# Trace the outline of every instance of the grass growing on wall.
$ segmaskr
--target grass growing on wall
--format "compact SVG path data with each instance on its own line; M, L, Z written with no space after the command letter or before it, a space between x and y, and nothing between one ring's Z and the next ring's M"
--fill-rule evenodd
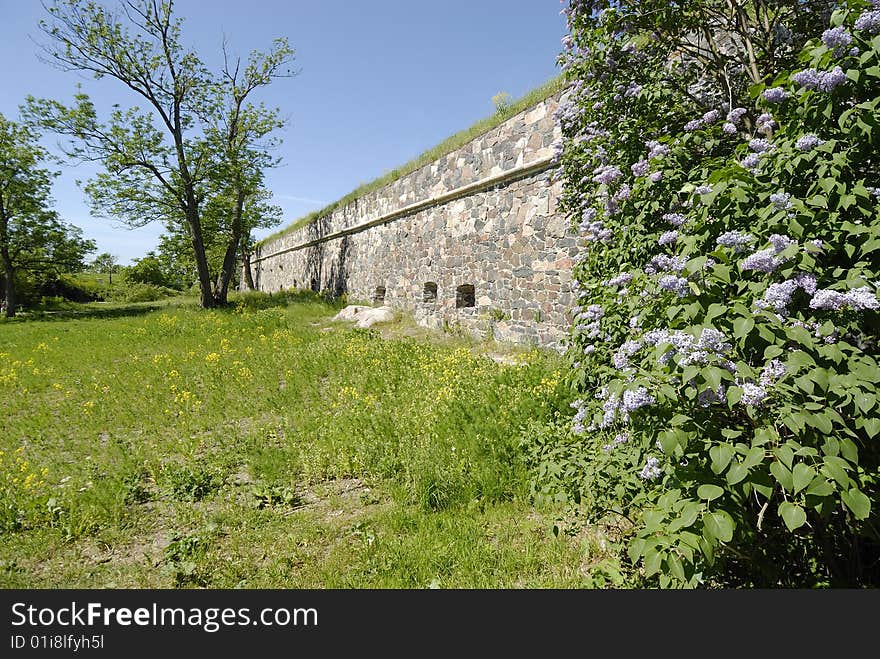
M340 199L320 209L302 217L280 230L259 241L260 245L270 242L299 229L368 194L393 182L442 157L458 149L519 113L538 103L561 90L564 86L564 79L560 76L533 90L514 102L504 105L492 115L481 120L470 127L457 133L400 167L396 168L374 180L360 186Z
M517 456L522 426L550 418L564 401L559 357L537 351L521 353L518 365L501 365L472 351L473 345L451 338L442 344L405 338L383 340L375 330L358 330L329 321L336 308L307 293L244 296L233 310L204 312L183 302L154 309L144 306L96 308L0 323L0 396L4 409L0 446L0 587L440 587L591 586L616 578L613 563L596 571L605 556L596 538L552 536L555 511L529 504L527 475Z

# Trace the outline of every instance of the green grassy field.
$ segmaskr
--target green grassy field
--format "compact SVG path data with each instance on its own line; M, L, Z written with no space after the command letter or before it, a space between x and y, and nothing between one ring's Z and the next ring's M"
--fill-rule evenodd
M516 364L502 365L484 355L487 346L451 338L408 337L331 323L336 308L307 295L243 298L230 310L205 312L189 305L95 305L0 324L0 587L354 587L597 587L622 583L618 567L598 533L552 533L559 511L530 504L527 474L519 458L522 427L530 420L545 420L566 403L559 358L537 351L514 353Z

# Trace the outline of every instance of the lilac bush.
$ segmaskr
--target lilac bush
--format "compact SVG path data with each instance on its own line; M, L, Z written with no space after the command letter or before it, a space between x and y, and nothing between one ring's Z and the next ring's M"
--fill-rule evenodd
M700 585L711 575L723 583L776 585L879 584L877 573L850 567L876 563L880 521L871 502L880 496L877 397L880 228L876 147L879 142L880 44L872 42L878 7L856 0L837 10L828 2L780 2L778 28L752 52L727 53L723 62L698 54L669 59L675 43L687 44L687 25L697 24L701 5L683 6L671 17L660 0L612 3L582 0L567 7L573 46L561 57L576 90L575 111L566 110L563 207L582 228L585 249L575 268L583 307L603 309L600 318L576 318L569 349L572 388L581 392L572 427L579 443L560 442L572 459L542 473L570 473L569 478L536 484L536 490L624 513L636 523L627 539L627 555L652 583ZM554 449L544 444L535 460L554 461ZM782 567L797 563L797 578ZM778 52L760 50L771 42Z

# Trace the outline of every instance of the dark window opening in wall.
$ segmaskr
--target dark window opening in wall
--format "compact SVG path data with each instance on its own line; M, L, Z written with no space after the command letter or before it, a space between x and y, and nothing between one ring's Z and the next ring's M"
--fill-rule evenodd
M473 285L467 284L456 287L456 308L475 307L475 289Z
M435 303L437 299L438 293L438 287L436 283L432 282L427 282L424 284L423 295L423 302L428 303Z
M386 289L384 286L377 286L374 291L373 300L374 303L384 303L385 299Z

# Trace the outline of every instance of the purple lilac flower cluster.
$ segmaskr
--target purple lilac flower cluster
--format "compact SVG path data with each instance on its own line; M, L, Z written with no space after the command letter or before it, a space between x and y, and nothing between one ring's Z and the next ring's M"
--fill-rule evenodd
M752 407L758 407L762 405L768 394L765 388L759 385L752 383L744 383L742 386L742 395L740 401L743 404Z
M586 430L584 423L586 419L588 411L584 400L579 399L571 403L570 407L577 410L572 422L572 432L578 435L583 434Z
M854 25L855 29L861 31L873 34L880 32L880 11L876 10L870 10L863 13L857 18Z
M605 310L599 304L591 304L577 315L577 320L586 320L590 322L583 324L579 324L576 329L586 334L588 338L595 339L602 332L599 323L600 319L605 315Z
M744 108L739 107L733 109L727 114L725 122L722 127L725 134L734 135L738 132L738 127L743 117L748 111Z
M740 263L741 271L754 270L769 274L775 271L783 262L775 257L776 252L772 247L767 249L760 250L750 255Z
M573 129L578 123L582 117L583 111L579 103L576 102L577 98L577 94L573 93L570 97L561 102L553 114L554 121L558 124L567 132ZM575 88L574 92L578 91Z
M763 367L759 380L761 386L766 387L771 386L785 375L787 371L785 364L781 361L777 359L772 359Z
M613 232L609 229L605 228L603 222L599 220L581 222L579 229L584 232L584 239L590 242L596 241L603 242L609 242L613 236Z
M642 348L642 343L638 341L627 340L616 350L612 357L613 365L619 370L625 370L630 368L629 357L637 353Z
M781 87L773 87L765 90L762 94L763 99L772 103L777 103L787 99L790 94Z
M737 125L739 124L743 117L747 112L746 108L740 107L733 109L727 114L726 118L727 122Z
M798 242L786 236L778 234L773 234L768 239L776 253L778 253L791 246L796 244Z
M688 332L680 330L657 329L651 330L643 336L644 344L654 346L666 344L673 347L661 357L661 363L667 363L678 354L678 362L680 366L687 366L693 364L706 365L711 355L722 361L722 365L726 368L730 365L725 356L731 348L731 344L727 340L723 333L712 328L703 328L698 338Z
M721 115L720 110L714 109L705 113L702 117L702 121L705 125L709 125L715 123L720 119Z
M737 252L744 252L751 243L755 241L755 237L749 234L745 234L739 231L734 230L723 233L715 241L719 245L732 248Z
M614 182L622 176L622 173L618 167L607 165L596 169L594 172L593 180L595 183L609 185Z
M810 302L810 308L817 310L838 310L848 307L858 311L869 310L877 310L880 305L875 293L868 287L861 287L844 293L828 289L817 290Z
M744 157L740 163L744 168L754 172L758 167L760 163L760 154L755 153L751 153Z
M810 90L817 90L821 92L830 92L838 86L846 82L846 76L840 66L836 66L832 71L824 72L820 72L814 69L808 69L792 75L791 79L804 88Z
M608 137L610 134L608 130L598 128L598 124L596 122L592 122L584 128L573 140L574 143L579 144L588 143L599 138Z
M757 118L756 126L757 130L765 134L769 134L777 128L777 124L770 113L763 113Z
M647 459L646 463L640 472L638 476L644 480L654 480L662 475L659 460L655 457L652 456Z
M674 275L665 275L659 279L658 283L661 289L674 293L680 297L685 297L690 291L688 280L682 277Z
M628 422L628 415L633 412L643 407L652 405L657 401L648 391L645 387L638 387L637 389L624 391L622 399L621 408Z
M612 238L613 234L611 230L606 228L603 221L596 219L598 212L595 208L587 207L582 212L582 220L579 226L579 230L585 234L584 239L588 242L598 241L603 242L607 242Z
M770 200L777 210L786 210L792 208L791 195L784 192L778 192L770 195Z
M763 298L755 302L755 307L766 309L772 307L780 317L787 317L789 305L794 294L798 289L804 290L808 295L812 295L816 292L817 284L815 276L805 273L798 273L794 278L781 282L771 284L765 291Z
M617 276L610 279L604 281L603 285L615 287L624 286L630 282L633 278L632 274L627 272L623 272Z
M710 125L716 122L720 119L721 115L720 110L714 109L703 114L700 118L691 120L684 125L684 131L691 132L700 128L706 125Z
M797 140L795 145L798 150L806 152L806 151L810 151L824 144L824 140L822 140L813 134L806 134Z
M658 240L658 245L663 246L676 243L678 236L678 231L674 230L670 230L672 231L667 231L662 234L661 235Z
M598 338L601 333L600 325L599 321L592 321L585 324L581 323L577 325L575 329L585 334L588 338L593 339Z
M656 403L655 398L649 394L646 388L638 387L637 389L624 391L622 398L617 394L605 395L601 391L596 397L606 400L603 404L603 418L598 427L606 428L612 425L620 414L620 422L624 424L629 422L630 414L638 409Z
M680 272L685 269L686 262L683 257L662 255L655 255L645 267L645 272L650 275L654 275L663 272Z
M788 259L777 257L783 250L797 242L785 236L774 234L769 239L772 246L769 248L757 251L745 258L740 264L741 271L754 270L768 274L773 272Z
M636 97L642 91L642 86L637 84L634 82L630 82L624 91L623 96L629 98Z
M839 57L849 50L849 47L852 42L853 38L850 32L843 26L831 28L824 31L821 38L823 44L829 48L834 48L834 57Z
M664 220L673 226L679 228L687 222L687 218L683 215L679 213L667 213L662 216L663 221Z
M749 146L750 150L758 154L766 153L774 149L774 145L768 140L763 138L756 138L749 141Z
M596 398L604 401L602 406L603 412L603 418L599 425L600 428L606 428L610 426L614 423L620 403L619 395L615 394L608 395L604 387L596 393Z
M642 159L632 165L631 166L631 170L634 176L639 177L646 175L648 173L650 165L645 159Z
M645 146L649 149L648 160L658 159L668 154L670 150L668 146L655 140L645 142Z

